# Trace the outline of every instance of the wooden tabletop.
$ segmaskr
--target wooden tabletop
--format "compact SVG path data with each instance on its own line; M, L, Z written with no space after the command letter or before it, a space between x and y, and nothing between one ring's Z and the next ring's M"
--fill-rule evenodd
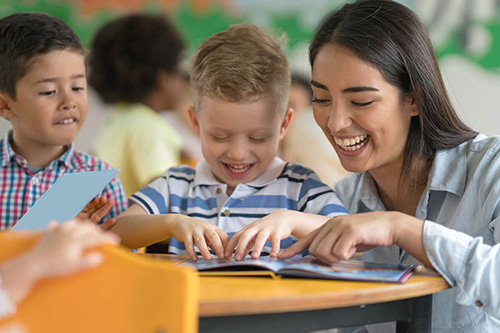
M450 288L444 279L434 273L424 271L416 273L405 284L391 283L378 283L312 279L306 278L290 278L274 279L270 277L234 277L200 276L200 302L199 313L200 317L262 314L316 310L346 307L394 301L432 294ZM172 262L179 261L181 257L177 256L146 254L151 257Z
M286 312L314 310L344 307L385 302L427 295L450 288L442 277L430 276L426 273L417 273L404 284L355 282L347 281L308 279L274 279L267 277L201 277L200 294L200 305L199 312L200 316L215 316L256 314Z

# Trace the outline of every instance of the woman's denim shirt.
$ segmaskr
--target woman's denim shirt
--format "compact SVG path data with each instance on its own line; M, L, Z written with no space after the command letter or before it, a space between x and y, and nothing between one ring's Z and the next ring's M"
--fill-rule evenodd
M500 187L500 137L487 137L480 134L475 138L449 150L438 151L436 155L429 173L428 182L418 205L415 217L425 220L423 233L424 247L430 261L435 268L453 288L434 295L432 324L433 332L500 332L500 243ZM335 186L335 191L350 213L354 213L386 210L377 193L375 182L368 173L350 175ZM419 262L394 245L390 247L379 247L365 253L362 258L371 261L409 263Z

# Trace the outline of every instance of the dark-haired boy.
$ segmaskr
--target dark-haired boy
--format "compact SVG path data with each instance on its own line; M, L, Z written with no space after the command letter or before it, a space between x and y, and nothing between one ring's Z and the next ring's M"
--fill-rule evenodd
M10 229L63 173L110 169L110 166L92 156L75 151L72 144L85 120L87 113L87 92L85 58L85 51L78 36L65 22L58 18L44 13L16 13L0 20L0 89L0 115L10 121L13 128L0 142L0 230ZM126 208L125 197L121 183L115 177L103 191L103 197L115 200L105 219L113 218ZM72 200L69 193L68 200Z

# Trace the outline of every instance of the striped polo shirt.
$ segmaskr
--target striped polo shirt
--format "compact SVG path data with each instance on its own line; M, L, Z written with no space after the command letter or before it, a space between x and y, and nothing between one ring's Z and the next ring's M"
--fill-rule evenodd
M288 163L276 157L264 173L251 182L238 184L229 198L226 193L226 184L222 183L215 179L207 163L203 160L198 163L195 169L188 166L181 166L168 169L163 177L157 179L129 198L129 204L138 204L149 214L160 214L175 213L187 215L216 225L231 237L235 233L247 225L273 212L280 210L293 210L332 217L347 214L347 211L331 188L320 181L319 177L311 170L301 165ZM183 243L171 238L169 245L168 253L177 254L187 254ZM281 248L286 248L292 245L297 239L291 236L281 241ZM269 240L262 251L263 255L269 254L271 249Z
M93 156L76 151L72 145L68 146L66 152L37 172L33 172L29 167L25 158L15 153L10 143L11 131L0 140L0 230L9 230L59 178L64 173L104 170L111 169L111 166ZM119 180L116 176L105 188L100 194L115 200L114 205L103 219L104 220L114 217L126 209L126 196ZM71 200L71 193L68 193L67 200Z

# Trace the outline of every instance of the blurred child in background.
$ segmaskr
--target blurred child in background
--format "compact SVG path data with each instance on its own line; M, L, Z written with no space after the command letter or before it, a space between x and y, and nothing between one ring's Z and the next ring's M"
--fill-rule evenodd
M179 99L187 85L178 68L184 48L183 41L178 31L165 16L140 13L118 18L108 23L98 30L92 42L89 63L89 83L101 97L103 101L114 105L114 110L98 134L94 147L95 154L117 168L121 169L120 177L127 195L131 195L142 188L155 178L162 175L167 168L180 163L181 139L175 129L166 122L158 112L164 110L175 110Z

